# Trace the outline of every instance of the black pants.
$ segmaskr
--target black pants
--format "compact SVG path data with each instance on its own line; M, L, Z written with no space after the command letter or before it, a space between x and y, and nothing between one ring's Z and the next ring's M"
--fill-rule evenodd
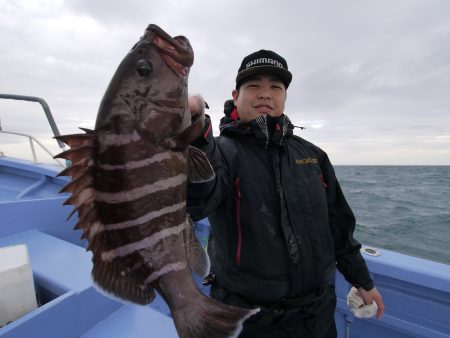
M263 309L257 314L248 319L245 323L239 338L337 338L337 333L334 318L334 313L336 305L336 297L334 287L328 285L325 296L321 299L317 312L313 314L305 313L303 309L285 309L267 310ZM222 289L218 290L213 287L211 292L212 297L231 305L240 306L244 305L238 300L234 299L235 295L229 293ZM219 299L224 297L226 299Z

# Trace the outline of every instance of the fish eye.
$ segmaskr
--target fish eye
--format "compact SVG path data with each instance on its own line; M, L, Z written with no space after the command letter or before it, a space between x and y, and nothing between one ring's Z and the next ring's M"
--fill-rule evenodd
M153 69L153 67L151 63L146 60L142 59L141 59L136 62L136 70L139 76L143 77L147 77L148 76L152 73Z

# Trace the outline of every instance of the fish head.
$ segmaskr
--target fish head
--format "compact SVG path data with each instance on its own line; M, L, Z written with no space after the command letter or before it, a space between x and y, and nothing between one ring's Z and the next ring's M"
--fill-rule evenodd
M128 53L119 66L102 100L96 122L96 130L114 130L116 134L131 133L135 130L143 138L157 144L161 144L174 137L190 125L190 114L188 108L188 77L190 68L193 64L194 54L188 38L181 36L172 37L156 25L152 24L147 27L144 34Z

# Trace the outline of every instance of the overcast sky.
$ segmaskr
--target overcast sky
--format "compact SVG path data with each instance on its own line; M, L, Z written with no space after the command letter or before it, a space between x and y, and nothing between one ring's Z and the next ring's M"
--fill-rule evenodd
M190 75L189 86L192 93L202 93L211 107L210 112L216 129L223 110L223 102L230 98L237 70L244 56L259 49L271 49L284 56L293 75L293 81L288 90L286 113L294 123L308 128L295 133L323 148L335 164L450 164L450 0L377 0L255 1L233 0L222 1L80 0L0 0L0 93L21 94L43 97L49 103L61 133L73 133L80 127L93 128L99 103L107 86L119 63L142 34L149 23L156 23L170 34L187 36L194 48L195 59ZM32 133L57 151L46 139L51 134L38 104L0 100L0 116L2 129ZM14 150L24 151L19 139L0 135L0 149L7 153Z

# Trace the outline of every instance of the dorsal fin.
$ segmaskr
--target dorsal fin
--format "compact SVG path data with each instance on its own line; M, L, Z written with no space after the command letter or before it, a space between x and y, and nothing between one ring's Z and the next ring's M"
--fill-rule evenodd
M92 143L90 144L81 146L76 148L72 148L61 153L55 156L55 158L60 158L72 161L73 162L77 162L88 157L92 157L93 151L93 145Z
M72 165L68 167L59 173L58 176L71 176L73 181L83 176L88 175L92 177L92 165L88 163L79 164L79 162L75 163L72 163ZM93 161L88 161L91 162Z
M69 135L65 135L57 136L54 138L63 142L72 148L77 148L84 145L91 145L95 136L95 134L73 134Z
M87 130L85 134L76 134L59 136L55 137L68 145L72 148L55 156L55 158L62 158L72 161L71 165L58 174L58 176L71 176L71 180L67 185L62 188L61 192L70 192L72 195L66 200L64 204L73 204L75 207L68 217L69 218L78 211L81 220L83 216L83 210L87 210L89 205L93 203L93 197L94 191L92 173L92 168L94 152L95 132ZM80 224L77 224L76 228L80 228Z
M78 175L75 177L73 177L71 181L60 190L60 193L66 192L67 193L76 194L90 185L92 185L92 176L90 172L89 171L85 171L82 175Z

